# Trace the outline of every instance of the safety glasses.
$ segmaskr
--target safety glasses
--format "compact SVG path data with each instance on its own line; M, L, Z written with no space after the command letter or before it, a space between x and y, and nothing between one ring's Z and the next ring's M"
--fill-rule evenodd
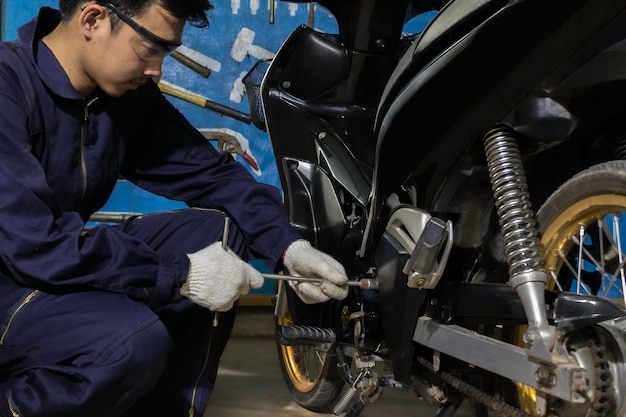
M162 38L149 31L125 14L110 2L96 1L96 4L100 5L109 9L121 20L127 24L141 36L141 38L137 37L131 40L131 45L136 54L143 60L151 62L162 59L168 55L182 44L178 42L173 42Z

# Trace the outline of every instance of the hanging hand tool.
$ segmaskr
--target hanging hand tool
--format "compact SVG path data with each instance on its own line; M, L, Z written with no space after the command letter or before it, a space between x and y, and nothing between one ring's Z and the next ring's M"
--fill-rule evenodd
M179 57L183 56L190 61L197 63L202 69L202 71L207 71L210 73L219 72L221 69L221 62L185 45L181 45L174 51Z
M204 66L182 53L177 50L171 52L170 56L189 68L193 70L204 77L204 78L208 78L211 72L210 69Z
M307 26L311 28L314 28L314 18L315 4L313 3L309 3L308 7L308 11Z
M246 57L250 56L258 60L263 59L269 59L273 58L275 54L271 51L264 48L258 45L254 44L255 32L247 27L242 27L232 45L230 55L233 60L237 62L242 62Z
M223 115L243 122L249 124L251 123L251 117L250 115L210 100L207 98L161 79L158 83L159 88L164 93L179 98Z
M221 151L225 151L231 153L235 153L241 156L245 162L249 164L252 169L260 175L260 168L256 159L243 148L241 141L243 140L248 141L240 133L232 130L223 128L213 129L200 128L199 130L207 140L217 140L219 144L215 147Z

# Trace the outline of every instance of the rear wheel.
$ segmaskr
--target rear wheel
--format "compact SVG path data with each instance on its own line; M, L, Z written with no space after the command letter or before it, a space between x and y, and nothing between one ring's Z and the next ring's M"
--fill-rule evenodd
M545 266L549 277L549 288L603 297L624 305L624 293L626 237L626 224L622 221L626 208L626 161L615 161L595 166L575 176L556 191L546 202L537 213L542 248L546 262Z
M612 161L592 167L578 174L557 189L537 212L537 219L548 280L547 288L608 298L624 306L626 233L621 220L626 210L626 161ZM558 416L577 417L610 417L617 416L622 400L619 398L626 388L624 384L623 345L622 336L609 334L599 326L569 336L568 350L589 376L590 396L583 404L569 405L567 410L559 410ZM521 384L518 388L518 396L524 410L534 416L535 402L535 391Z

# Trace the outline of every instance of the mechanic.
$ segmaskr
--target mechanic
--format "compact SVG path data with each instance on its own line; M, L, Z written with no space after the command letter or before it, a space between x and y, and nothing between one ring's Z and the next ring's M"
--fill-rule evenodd
M120 0L104 1L60 0L58 10L43 6L36 17L18 30L17 40L0 44L0 306L2 313L0 333L0 414L4 417L96 417L100 416L167 417L202 416L214 386L219 358L231 333L238 296L262 285L264 277L247 262L252 257L263 260L272 270L322 278L322 283L289 283L307 304L346 297L346 272L336 260L312 247L288 222L278 189L259 182L227 152L218 152L164 97L155 82L160 76L163 59L180 44L185 24L207 28L213 5L207 0ZM119 224L85 228L87 220L106 203L120 176L152 193L186 203L189 208L133 217ZM223 236L226 216L229 220L228 236ZM214 311L220 313L214 326Z

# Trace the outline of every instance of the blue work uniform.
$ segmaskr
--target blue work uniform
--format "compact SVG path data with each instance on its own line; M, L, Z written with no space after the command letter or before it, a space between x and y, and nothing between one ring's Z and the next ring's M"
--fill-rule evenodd
M164 97L153 81L116 99L97 91L90 97L80 97L54 55L40 39L59 25L60 13L50 8L42 8L37 17L19 29L16 41L0 43L0 394L0 415L4 417L140 416L163 417L202 416L214 383L217 363L232 328L234 311L220 315L218 328L211 328L212 313L181 297L179 290L189 271L188 255L222 238L224 212L232 219L228 246L245 259L250 254L276 269L287 246L300 237L286 217L278 189L259 182L228 153L217 151ZM133 218L118 226L101 225L84 232L86 220L105 204L120 176L148 191L189 205L188 209Z

